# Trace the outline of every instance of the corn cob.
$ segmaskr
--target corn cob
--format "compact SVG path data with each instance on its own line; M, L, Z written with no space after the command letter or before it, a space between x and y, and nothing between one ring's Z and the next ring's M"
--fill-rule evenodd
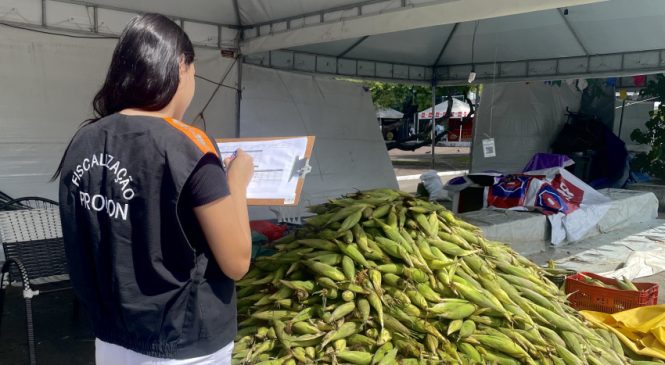
M387 189L367 192L359 192L312 208L320 214L307 220L307 224L277 244L277 255L259 258L246 277L238 283L239 340L232 356L232 363L243 365L260 363L293 365L310 363L329 364L337 362L368 364L523 364L628 364L616 336L590 330L565 303L557 288L545 278L541 269L505 245L485 240L476 228L458 219L437 204L421 201Z

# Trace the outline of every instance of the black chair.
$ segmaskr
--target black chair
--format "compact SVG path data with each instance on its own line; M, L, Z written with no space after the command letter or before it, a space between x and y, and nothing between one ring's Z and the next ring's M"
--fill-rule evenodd
M56 208L58 207L58 203L52 200L46 198L38 197L21 197L23 198L11 199L4 202L0 202L0 211L12 210L33 209L41 209Z
M13 198L2 191L0 191L0 205L7 201L12 200Z
M0 237L6 260L2 267L0 278L0 324L5 291L5 273L9 274L8 284L22 286L25 303L25 309L29 355L29 363L33 365L37 363L32 313L32 300L36 295L65 290L71 288L69 281L68 270L65 254L59 211L57 204L47 208L38 208L0 211ZM75 299L74 306L74 315L78 314L78 303ZM23 201L18 203L22 205L27 201Z

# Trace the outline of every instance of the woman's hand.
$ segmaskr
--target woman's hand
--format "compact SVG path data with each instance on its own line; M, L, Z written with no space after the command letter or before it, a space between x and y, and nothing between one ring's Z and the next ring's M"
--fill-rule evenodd
M227 170L227 173L230 184L245 189L248 185L254 173L254 169L253 158L242 149L238 149L236 152L235 157L229 157L224 160L224 164Z

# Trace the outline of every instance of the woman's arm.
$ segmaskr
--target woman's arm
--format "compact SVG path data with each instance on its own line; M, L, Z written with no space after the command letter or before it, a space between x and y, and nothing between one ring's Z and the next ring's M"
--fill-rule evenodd
M246 189L253 173L253 162L251 156L240 150L233 161L224 161L228 168L228 182L230 195L206 204L194 208L194 212L199 222L216 261L225 275L234 280L239 280L248 272L251 256L251 237L246 196Z

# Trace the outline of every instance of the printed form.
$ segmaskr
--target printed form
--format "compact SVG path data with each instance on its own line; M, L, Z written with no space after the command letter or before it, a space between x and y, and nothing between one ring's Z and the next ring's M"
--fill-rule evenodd
M294 204L297 200L302 161L308 159L307 153L310 138L306 137L266 139L261 138L251 139L221 139L217 141L222 160L230 156L239 148L252 156L254 163L254 173L247 190L247 198L251 200L283 200L285 205Z

